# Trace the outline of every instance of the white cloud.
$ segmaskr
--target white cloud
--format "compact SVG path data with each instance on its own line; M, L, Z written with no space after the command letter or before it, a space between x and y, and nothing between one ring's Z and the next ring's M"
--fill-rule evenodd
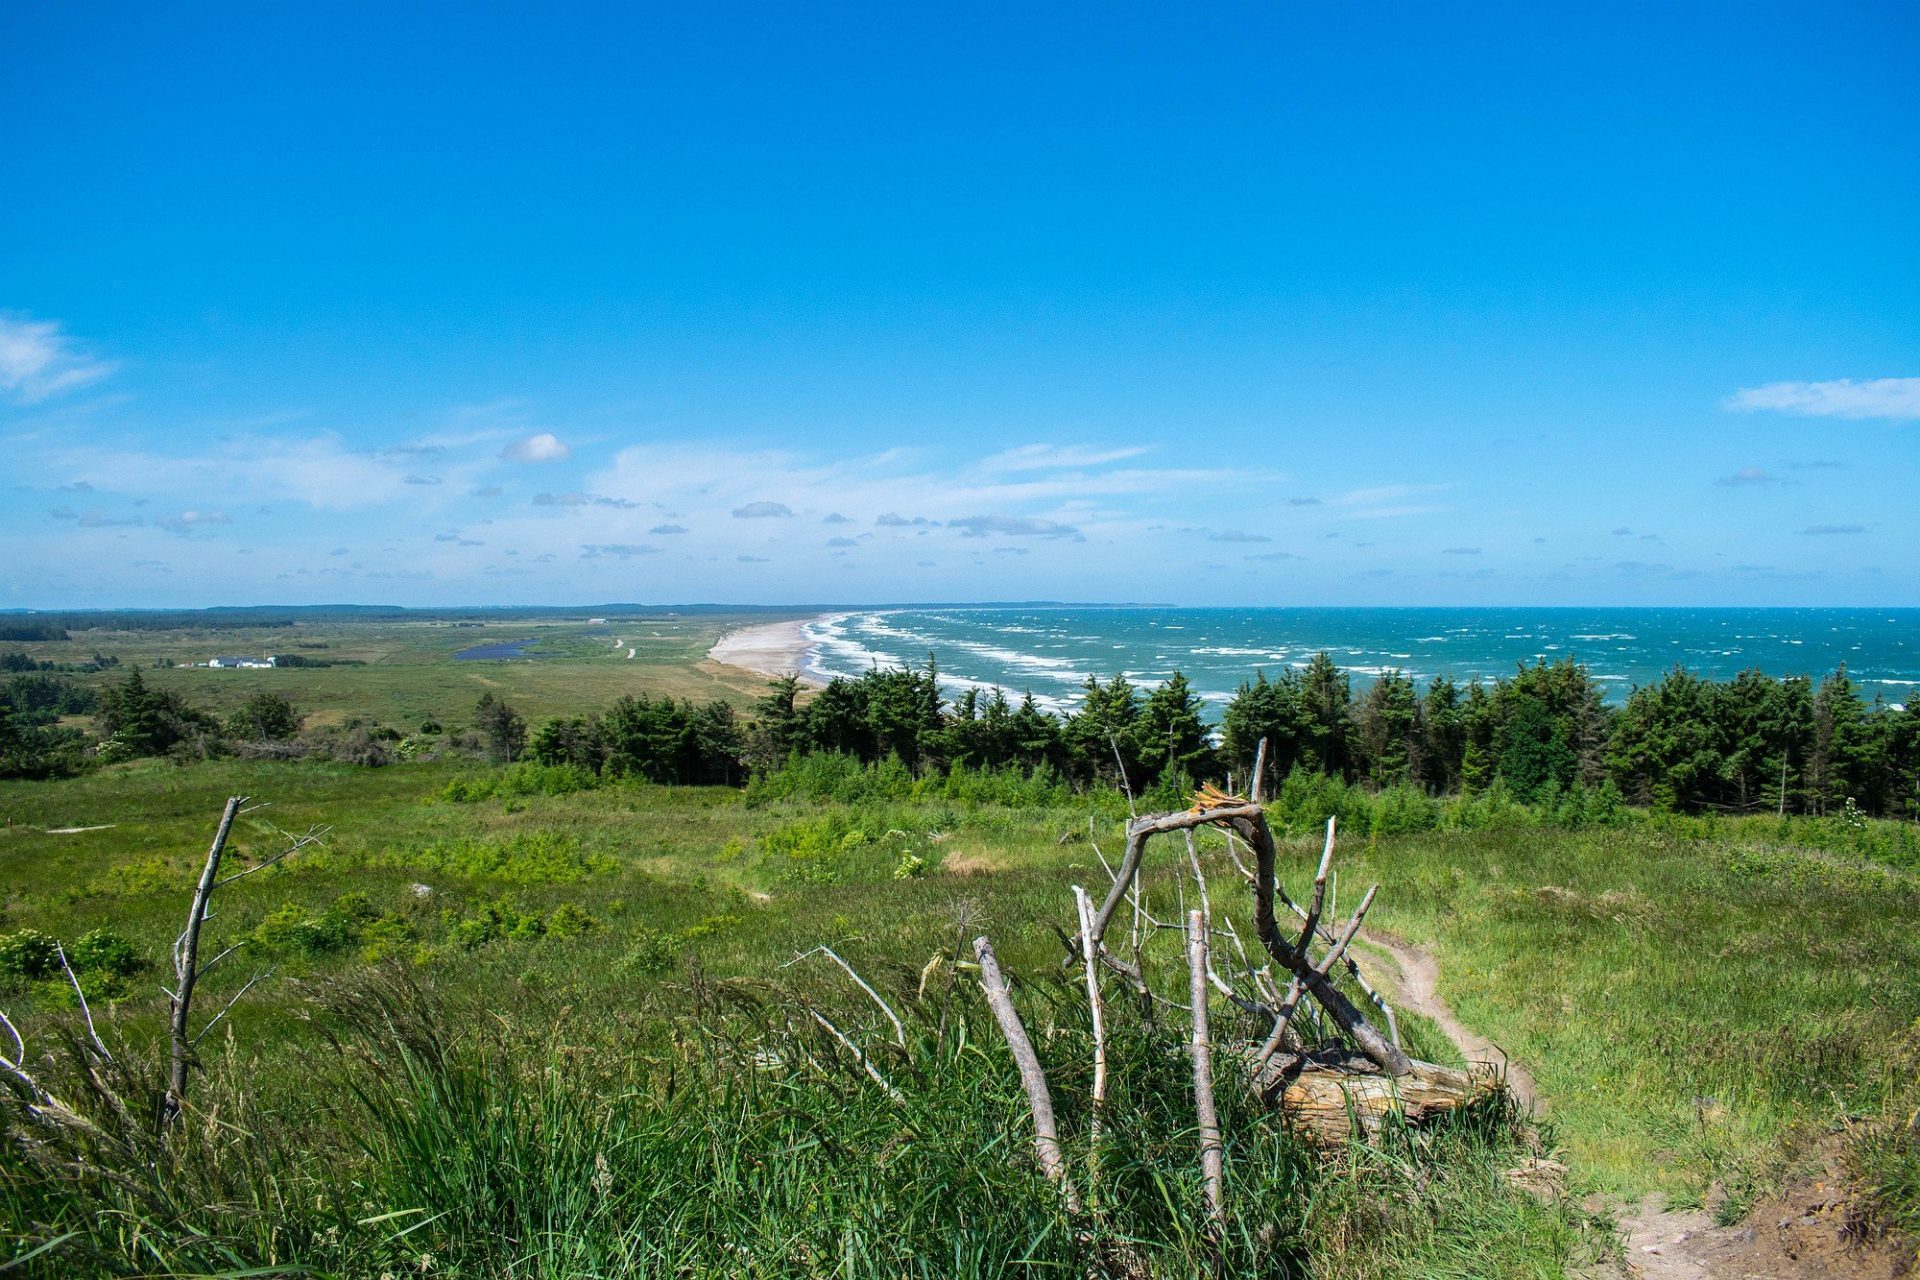
M771 518L789 518L795 516L793 510L783 503L763 500L751 502L732 510L732 517L744 519Z
M500 456L507 460L520 463L541 463L565 460L571 455L571 449L552 432L542 432L511 443L502 449Z
M1920 419L1920 377L1855 380L1847 379L1819 382L1778 382L1739 390L1721 402L1724 409L1737 412L1771 411L1801 416L1824 416L1857 419Z
M230 525L232 520L222 511L209 511L187 510L176 516L158 519L154 522L160 527L179 534L189 534L194 527L214 525Z
M95 358L78 348L56 322L30 320L23 316L0 313L0 392L20 403L32 404L101 379L113 371L115 364Z

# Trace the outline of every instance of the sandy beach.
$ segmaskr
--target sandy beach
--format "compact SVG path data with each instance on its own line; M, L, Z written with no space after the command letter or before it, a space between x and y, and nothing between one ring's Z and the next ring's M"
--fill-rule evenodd
M726 633L711 649L708 656L714 661L770 677L777 677L792 673L799 674L803 682L812 685L823 684L805 670L805 659L812 644L805 632L809 619L776 622L745 627Z

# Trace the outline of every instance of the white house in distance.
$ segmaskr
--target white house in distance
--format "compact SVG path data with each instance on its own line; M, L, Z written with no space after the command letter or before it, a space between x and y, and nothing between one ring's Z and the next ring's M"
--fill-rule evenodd
M211 668L234 669L257 669L272 668L277 664L272 656L264 658L236 656L217 656L209 660L206 665Z

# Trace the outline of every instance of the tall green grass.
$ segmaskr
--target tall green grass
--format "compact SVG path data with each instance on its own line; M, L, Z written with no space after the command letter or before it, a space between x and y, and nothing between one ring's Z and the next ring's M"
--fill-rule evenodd
M1110 1047L1114 1082L1097 1186L1086 1175L1088 1026L1069 986L1031 983L1022 999L1054 1076L1063 1127L1093 1208L1076 1217L1035 1170L1020 1083L969 980L947 967L925 990L889 990L908 1027L900 1046L826 979L794 988L700 977L650 991L630 1010L578 1010L540 1000L451 1002L403 971L383 971L310 989L319 1040L296 1057L300 1088L281 1075L264 1084L238 1056L208 1073L179 1132L136 1139L113 1174L56 1178L12 1152L0 1158L0 1203L14 1229L23 1275L198 1273L283 1267L349 1276L424 1273L457 1277L878 1276L1194 1275L1217 1267L1268 1276L1543 1275L1605 1246L1580 1215L1514 1191L1500 1174L1528 1150L1512 1115L1498 1109L1329 1154L1306 1151L1243 1090L1223 1089L1231 1225L1218 1242L1202 1232L1189 1079L1177 1026L1123 1029ZM807 1012L821 1005L859 1040L894 1092L884 1092Z

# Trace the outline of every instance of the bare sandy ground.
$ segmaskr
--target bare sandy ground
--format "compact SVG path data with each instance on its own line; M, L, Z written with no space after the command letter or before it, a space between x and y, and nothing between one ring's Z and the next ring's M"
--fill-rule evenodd
M805 662L811 643L805 632L809 620L790 620L745 627L726 633L711 649L708 656L713 661L769 677L799 674L805 684L818 685L823 683L805 671Z

